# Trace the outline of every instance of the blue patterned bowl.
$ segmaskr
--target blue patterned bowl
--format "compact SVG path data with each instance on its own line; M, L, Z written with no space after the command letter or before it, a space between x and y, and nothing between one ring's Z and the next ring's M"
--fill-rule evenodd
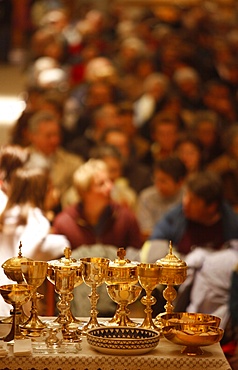
M142 354L150 351L155 348L158 344L160 339L160 334L154 330L141 328L139 327L135 328L129 327L111 327L113 326L107 327L102 327L91 329L87 332L87 340L90 345L95 349L100 352L112 355L133 355Z

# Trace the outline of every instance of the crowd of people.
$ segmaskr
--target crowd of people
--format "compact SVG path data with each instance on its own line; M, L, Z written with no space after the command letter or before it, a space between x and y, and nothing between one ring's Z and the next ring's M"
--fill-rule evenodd
M76 255L82 246L100 246L99 250L105 253L103 246L125 248L144 262L154 262L163 256L164 249L159 246L172 242L175 252L187 261L189 269L190 295L187 303L183 302L183 309L209 313L220 312L226 326L231 316L237 327L237 318L232 314L237 303L237 294L230 294L233 272L237 270L238 254L235 242L238 238L238 92L238 4L224 6L208 0L190 7L172 5L153 7L126 7L119 2L75 1L68 7L68 1L32 1L31 13L32 32L29 37L24 70L26 78L25 108L11 130L9 143L2 149L0 164L2 199L0 225L2 239L6 231L13 235L14 254L21 238L24 253L34 259L40 251L45 251L45 259L49 258L47 236L56 237L52 244L59 242L59 248L52 251L52 257L62 256L64 244L69 245ZM4 150L22 151L19 162L13 169L10 162L4 165ZM42 226L42 233L32 246L32 235L25 237L38 221ZM185 285L179 291L178 307L184 298ZM215 272L227 268L221 279L216 278ZM21 194L14 188L14 181L21 185ZM216 269L209 268L214 257ZM219 293L207 295L207 290Z

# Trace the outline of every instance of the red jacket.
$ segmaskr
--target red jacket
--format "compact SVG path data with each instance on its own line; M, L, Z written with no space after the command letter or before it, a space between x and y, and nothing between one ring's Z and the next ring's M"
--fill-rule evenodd
M65 235L69 241L73 250L81 245L91 245L101 243L99 244L112 245L118 247L126 247L131 246L139 249L142 245L142 241L141 232L136 218L133 212L126 207L112 202L103 212L97 225L93 227L86 220L84 216L82 203L78 203L78 204L67 207L60 213L56 217L53 224L53 229L55 233Z

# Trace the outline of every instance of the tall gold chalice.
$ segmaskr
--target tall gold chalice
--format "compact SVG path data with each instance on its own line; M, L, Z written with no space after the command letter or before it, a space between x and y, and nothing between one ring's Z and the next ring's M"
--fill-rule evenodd
M33 293L33 287L28 285L22 284L10 284L6 285L0 286L0 292L5 302L13 306L12 317L13 317L11 329L7 336L4 339L4 341L8 342L14 339L21 339L25 337L21 332L20 328L20 324L21 306L27 303Z
M108 268L106 277L105 282L107 286L107 291L110 297L113 301L117 303L117 308L115 313L113 317L106 325L121 325L123 321L124 326L134 326L138 325L128 317L130 312L127 306L135 301L138 297L137 293L139 289L130 287L138 284L138 262L133 262L125 258L126 256L126 252L124 248L119 248L117 252L117 257L114 261L110 261ZM121 292L125 289L125 293ZM127 298L125 301L125 296Z
M138 277L140 285L144 288L145 292L145 296L142 297L141 302L145 307L145 317L143 323L139 326L143 328L149 329L160 330L154 323L152 319L152 313L153 311L151 307L153 305L156 303L156 298L152 295L152 291L157 287L160 282L161 268L158 264L154 263L140 263L138 266Z
M64 257L58 260L53 260L48 262L47 278L55 287L55 291L59 296L59 300L57 306L59 312L58 316L55 321L65 327L71 324L75 323L76 324L81 322L76 318L72 315L70 304L73 299L73 292L74 288L82 284L83 282L82 274L83 266L81 262L71 258L71 249L67 246L64 251Z
M116 315L114 319L109 325L113 324L119 326L137 326L137 324L129 318L130 311L127 306L134 303L138 298L142 290L141 286L137 285L132 285L124 283L125 284L119 283L121 284L108 285L107 288L108 293L111 299L119 305L116 311Z
M82 330L85 332L90 329L101 326L100 325L97 319L98 312L97 309L97 303L99 298L99 294L97 292L97 288L105 282L108 266L110 261L108 258L98 257L87 257L79 259L83 264L83 275L82 273L84 283L91 288L91 292L88 297L90 301L91 305L90 318L87 324L83 326Z
M165 313L168 314L172 313L174 309L172 302L176 299L177 295L177 290L173 287L182 284L186 280L187 274L187 264L173 253L172 247L172 243L170 241L169 249L169 253L165 257L161 259L156 261L156 262L161 269L160 278L160 284L167 285L163 292L163 296L166 300L165 309ZM163 313L156 316L155 323L161 326L161 316Z
M46 277L48 264L44 261L25 261L21 263L21 267L24 280L27 284L33 287L33 292L31 300L32 302L31 313L29 319L23 324L21 326L22 331L29 336L40 336L42 330L46 328L46 324L42 322L42 321L38 316L37 304L37 300L42 298L43 296L36 291L43 283Z

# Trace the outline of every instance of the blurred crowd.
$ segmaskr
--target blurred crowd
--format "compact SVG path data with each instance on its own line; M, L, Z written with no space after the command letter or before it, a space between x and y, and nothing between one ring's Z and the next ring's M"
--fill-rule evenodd
M224 274L227 284L226 309L230 298L230 280L238 261L238 249L234 240L238 239L238 4L220 8L219 3L208 0L191 7L166 5L154 7L129 7L118 2L74 1L74 8L66 1L39 1L33 1L30 12L31 26L24 68L26 78L24 110L12 129L8 145L28 151L27 158L24 162L24 175L18 169L18 176L28 179L36 168L47 173L47 197L39 204L30 200L31 206L41 209L48 222L46 229L53 235L62 236L61 245L69 244L75 252L80 246L100 244L131 249L132 257L142 249L141 259L146 256L153 262L161 256L153 251L159 247L153 241L172 241L182 256L187 256L191 267L197 264L198 259L191 258L195 246L206 248L206 252L199 255L199 263L205 260L210 271L208 255L214 259L219 248L231 255L231 261ZM16 204L15 200L2 211L1 220L2 230L9 214ZM2 189L7 194L6 168L1 164ZM217 258L217 271L226 257ZM57 251L51 257L64 254ZM195 309L202 310L196 301ZM26 197L21 204L28 202Z

